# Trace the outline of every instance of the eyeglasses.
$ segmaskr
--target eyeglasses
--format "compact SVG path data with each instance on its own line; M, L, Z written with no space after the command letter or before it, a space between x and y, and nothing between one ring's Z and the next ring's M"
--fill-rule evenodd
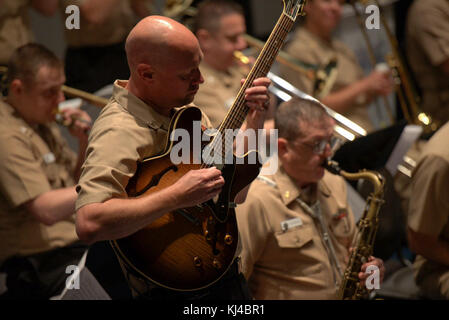
M318 155L322 154L325 150L327 145L329 144L331 151L333 152L337 149L340 144L341 140L338 138L334 136L333 136L329 139L324 139L316 142L312 144L304 143L303 144L311 148L314 153Z

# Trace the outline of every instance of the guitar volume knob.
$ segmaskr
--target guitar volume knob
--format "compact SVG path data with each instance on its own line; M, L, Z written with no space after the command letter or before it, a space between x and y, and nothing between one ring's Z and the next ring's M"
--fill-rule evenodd
M214 259L212 265L213 263L213 267L216 269L221 269L222 265L217 259Z
M227 245L231 245L233 242L233 238L230 234L226 234L225 238L224 236L224 241Z
M202 262L200 257L196 256L193 259L193 260L195 267L199 268L200 267L202 266Z

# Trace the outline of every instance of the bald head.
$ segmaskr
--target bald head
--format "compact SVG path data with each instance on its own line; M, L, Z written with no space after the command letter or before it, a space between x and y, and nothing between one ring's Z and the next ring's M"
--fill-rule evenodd
M168 63L177 58L178 55L198 50L199 45L197 40L193 33L183 25L169 18L161 16L150 16L141 20L131 31L127 38L125 47L129 66L132 75L135 71L137 66L141 63L152 65L159 65Z

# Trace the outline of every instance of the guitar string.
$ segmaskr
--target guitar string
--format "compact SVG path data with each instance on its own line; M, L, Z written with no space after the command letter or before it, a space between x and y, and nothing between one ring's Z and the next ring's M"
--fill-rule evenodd
M211 150L215 150L218 144L221 143L221 149L220 150L222 158L226 156L226 145L234 141L234 135L224 135L222 128L238 129L244 121L249 109L244 102L244 93L257 77L267 74L280 48L277 43L282 44L294 23L294 22L284 14L282 14L272 34L266 43L269 43L261 53L259 58L260 62L259 64L256 60L256 66L248 76L249 81L246 81L246 85L242 86L241 91L237 98L231 111L231 116L227 117L223 123L219 128L218 134L221 138L214 137L210 147ZM209 167L213 160L212 156L208 155L201 166L201 168ZM222 139L223 135L225 139Z
M248 77L247 85L243 88L242 93L249 87L249 84L253 82L256 77L264 73L267 73L274 60L276 51L280 49L270 44L273 43L276 44L276 41L282 40L282 43L289 31L288 22L292 20L285 19L285 15L282 15L271 37L268 41L270 43L265 51L261 53L261 60L260 64L257 64L253 71ZM242 111L247 111L248 108L242 99L245 95L240 94L235 104L235 116L233 115L226 119L224 125L221 125L220 128L229 128L231 124L233 128L239 127L243 122L245 118ZM217 144L221 141L222 145L222 155L224 157L223 150L226 151L226 143L229 143L229 136L225 136L225 140L221 139L224 133L219 130L220 138L215 138L211 145L212 150L217 147ZM212 159L209 155L205 160L204 166L209 166Z

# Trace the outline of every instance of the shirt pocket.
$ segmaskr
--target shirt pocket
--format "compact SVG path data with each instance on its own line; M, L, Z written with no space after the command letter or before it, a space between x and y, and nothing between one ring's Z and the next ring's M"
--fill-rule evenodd
M289 249L290 248L301 248L311 241L312 241L313 237L313 233L312 226L307 225L303 225L298 227L282 232L275 233L275 237L278 245L281 248Z
M349 216L348 208L344 207L339 207L337 212L333 214L330 222L330 226L335 236L340 239L345 239L349 237L350 237L352 231L351 224L352 222L350 221Z

